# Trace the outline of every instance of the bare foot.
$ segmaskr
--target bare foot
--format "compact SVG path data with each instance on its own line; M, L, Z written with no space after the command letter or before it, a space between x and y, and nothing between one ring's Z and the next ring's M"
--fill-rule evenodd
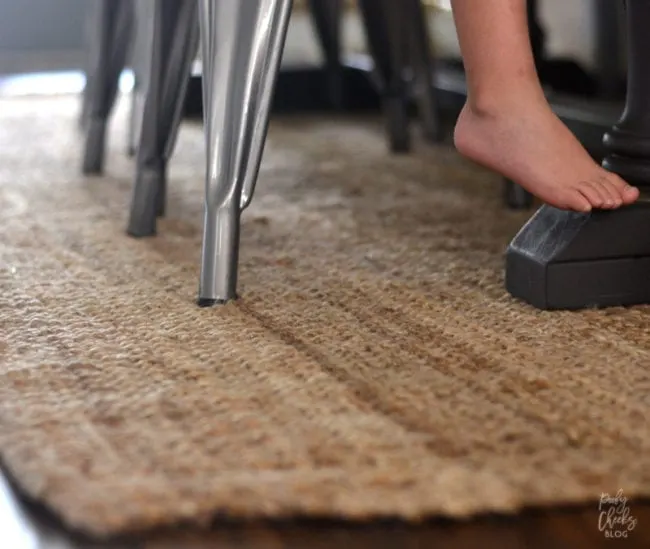
M593 160L575 137L547 105L523 105L519 109L516 101L504 104L503 112L497 109L479 111L466 104L457 122L454 138L455 144L460 153L474 161L507 177L550 205L563 209L586 212L594 208L614 209L637 200L639 191L614 174L605 170Z

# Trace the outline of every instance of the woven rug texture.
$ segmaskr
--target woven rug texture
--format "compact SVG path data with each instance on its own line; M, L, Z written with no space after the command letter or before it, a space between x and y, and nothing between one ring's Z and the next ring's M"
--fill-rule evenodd
M528 215L503 209L500 178L460 159L450 147L419 144L410 156L389 155L381 121L330 117L273 119L254 202L243 218L239 302L205 310L195 306L200 255L204 158L201 126L184 124L171 165L168 213L154 238L135 240L124 234L133 178L133 161L125 156L127 109L122 104L111 126L105 176L92 178L80 176L82 139L76 126L79 98L13 99L0 101L0 451L1 461L26 494L50 507L71 526L95 535L116 534L180 522L205 525L215 516L274 518L300 516L363 519L382 516L418 520L432 516L467 517L488 511L514 512L525 506L587 502L622 489L628 497L650 496L650 307L542 313L509 297L503 287L503 250Z

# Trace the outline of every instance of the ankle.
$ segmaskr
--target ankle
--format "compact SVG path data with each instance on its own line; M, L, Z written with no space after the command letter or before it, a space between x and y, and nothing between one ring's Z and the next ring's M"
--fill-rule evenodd
M482 131L480 127L484 126L481 120L489 120L492 115L484 111L475 111L472 105L467 101L456 122L453 134L453 142L457 151L464 156L468 157L472 157L478 142L482 140L481 135Z
M465 115L474 119L488 119L496 117L501 117L507 111L507 107L499 99L493 98L480 98L468 97L463 109Z
M468 115L478 119L492 119L509 118L523 111L527 112L534 111L540 108L545 109L550 107L542 91L534 88L523 90L518 90L513 93L501 90L499 93L479 93L469 94L465 105L465 109Z

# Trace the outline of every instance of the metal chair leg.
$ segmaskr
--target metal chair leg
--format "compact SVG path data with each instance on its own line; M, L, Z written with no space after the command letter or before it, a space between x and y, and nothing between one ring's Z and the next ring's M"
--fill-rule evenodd
M131 93L130 102L131 100L128 127L126 155L130 157L134 157L137 150L137 143L139 135L139 125L141 121L138 98L140 95L140 91L141 83L138 77L134 75L134 87Z
M341 60L341 20L343 4L342 0L309 0L310 11L324 56L329 92L330 105L337 110L343 108L343 68Z
M518 184L510 180L506 179L504 181L504 202L509 209L516 210L523 210L532 208L534 201L534 196Z
M427 21L427 14L421 0L402 0L408 20L407 32L410 39L410 63L413 73L413 78L418 106L418 114L423 130L424 137L430 142L440 142L443 138L443 133L439 117L439 111L436 91L433 83L434 67L430 36Z
M85 84L82 93L82 101L78 121L80 131L85 131L89 117L90 109L90 100L93 91L94 77L92 68L99 65L96 60L99 54L100 42L97 38L97 30L100 26L101 3L95 1L93 5L88 11L88 15L84 23L84 42L85 56L84 65Z
M408 152L410 148L410 141L408 107L408 88L403 74L407 57L408 40L404 28L406 17L404 8L391 0L359 0L359 8L361 13L369 49L375 64L375 73L384 97L384 108L391 151L397 153Z
M205 212L201 270L198 302L199 306L210 306L236 298L240 225L240 214L252 198L266 138L271 100L284 46L293 0L199 0L202 50L204 98L204 116L207 150Z
M137 156L137 165L128 230L129 235L140 237L154 235L156 230L156 217L164 215L166 198L166 169L168 160L174 147L181 120L182 109L191 69L199 45L198 16L196 0L153 0L153 37L147 88Z
M143 120L145 101L153 52L153 31L155 4L155 0L134 0L135 18L133 44L131 55L131 64L134 76L134 86L131 97L130 113L128 133L127 152L128 156L135 156L137 151L140 138L141 127Z
M84 113L86 134L85 139L82 171L86 174L97 174L102 172L105 148L105 137L107 121L116 100L120 75L125 66L130 44L133 21L133 11L132 0L101 0L97 8L98 41L93 50L93 55L88 68L88 79L91 84L88 91L88 95L84 95Z

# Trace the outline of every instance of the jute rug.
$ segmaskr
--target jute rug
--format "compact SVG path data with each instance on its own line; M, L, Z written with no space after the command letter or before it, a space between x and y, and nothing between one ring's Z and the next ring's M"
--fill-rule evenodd
M169 214L155 239L132 240L124 232L132 175L132 162L124 156L125 110L121 110L111 132L105 178L80 177L80 138L76 130L77 98L6 100L0 104L0 452L4 464L26 492L50 507L71 525L94 534L112 534L182 521L203 525L213 517L285 517L297 515L358 519L385 516L417 520L434 515L465 517L485 511L512 512L524 506L591 501L622 488L628 497L650 494L650 373L650 308L543 314L508 297L502 285L502 252L526 216L507 212L501 205L500 179L464 162L449 148L420 145L410 157L389 156L379 120L289 119L273 121L255 201L243 220L240 302L209 310L196 308L202 201L203 141L200 126L184 126L171 169Z

